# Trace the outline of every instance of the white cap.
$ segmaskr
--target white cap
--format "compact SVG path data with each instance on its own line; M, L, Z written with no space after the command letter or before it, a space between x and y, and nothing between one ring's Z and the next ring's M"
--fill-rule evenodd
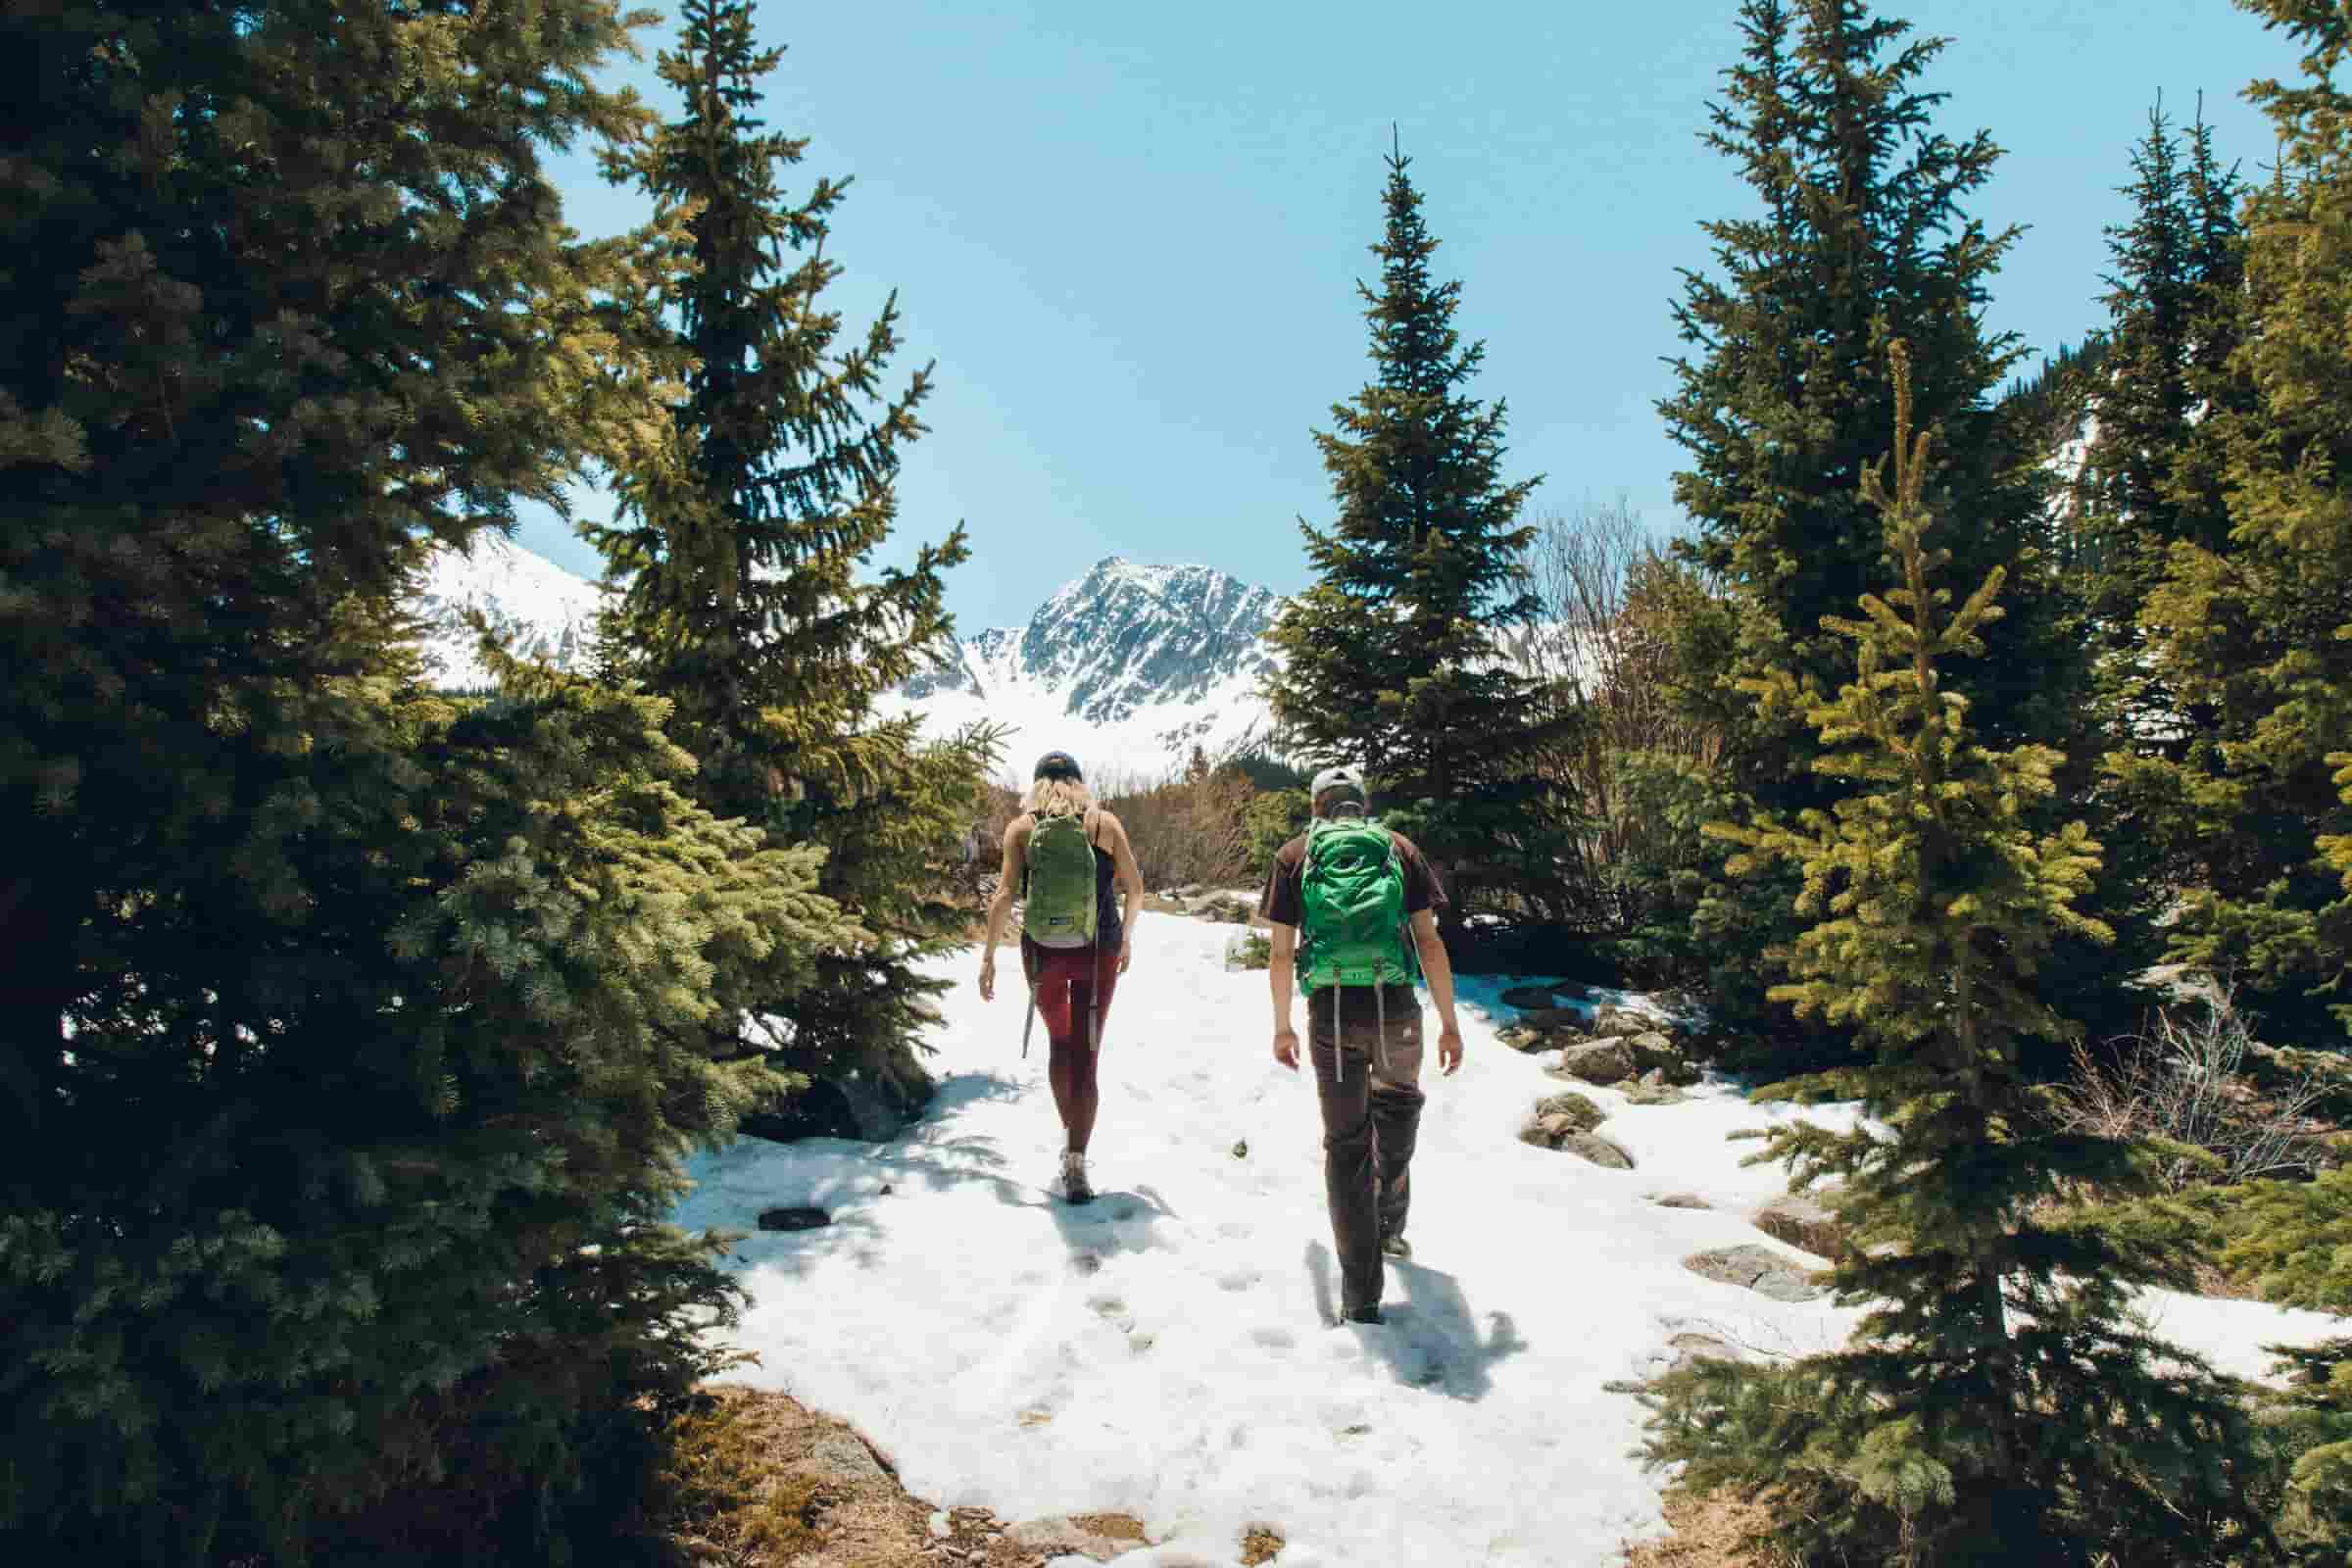
M1369 798L1361 769L1351 764L1341 764L1321 770L1312 779L1309 792L1310 800L1319 800L1327 791L1346 788L1354 790L1359 797Z

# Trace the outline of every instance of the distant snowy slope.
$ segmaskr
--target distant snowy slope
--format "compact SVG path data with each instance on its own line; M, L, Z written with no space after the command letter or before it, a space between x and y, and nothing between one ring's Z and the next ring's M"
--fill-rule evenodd
M564 668L580 668L588 657L600 593L598 586L486 529L476 535L466 552L443 548L432 557L416 608L428 624L422 645L437 685L458 688L487 686L492 680L478 660L476 633L466 623L466 611L478 611L518 655L549 661Z

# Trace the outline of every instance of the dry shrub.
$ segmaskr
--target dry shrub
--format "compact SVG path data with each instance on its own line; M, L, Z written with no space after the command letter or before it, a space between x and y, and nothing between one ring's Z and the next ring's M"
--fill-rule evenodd
M1147 888L1154 891L1187 886L1230 887L1255 881L1259 869L1251 864L1248 808L1256 791L1248 778L1232 767L1212 764L1197 752L1193 764L1175 776L1144 787L1119 779L1097 791L1097 798L1115 812L1125 827Z
M1541 622L1523 644L1526 662L1584 720L1545 762L1545 773L1566 791L1581 823L1576 875L1583 914L1593 924L1624 928L1638 916L1624 906L1629 867L1675 863L1681 847L1655 841L1688 830L1664 818L1641 793L1641 780L1663 765L1709 769L1722 754L1723 734L1690 698L1676 627L1693 596L1706 592L1693 570L1665 555L1641 517L1621 500L1542 517L1523 565L1543 606Z
M2156 1014L2154 1032L2122 1039L2103 1060L2082 1046L2075 1049L2076 1074L2061 1097L2060 1122L2067 1130L2123 1140L2167 1139L2205 1152L2218 1165L2183 1155L2165 1159L2159 1168L2167 1192L2213 1184L2231 1185L2263 1177L2307 1179L2332 1163L2322 1122L2312 1114L2330 1088L2311 1073L2281 1072L2259 1091L2249 1075L2250 1033L2227 989Z

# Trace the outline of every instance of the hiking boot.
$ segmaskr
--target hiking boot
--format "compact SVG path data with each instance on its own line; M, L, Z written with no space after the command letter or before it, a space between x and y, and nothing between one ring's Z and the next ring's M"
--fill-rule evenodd
M1349 1309L1344 1315L1344 1322L1348 1324L1380 1325L1385 1323L1385 1315L1378 1303Z
M1387 1256L1409 1260L1412 1255L1412 1250L1408 1241L1400 1233L1384 1235L1380 1244L1380 1250Z
M1091 1201L1095 1195L1088 1178L1084 1153L1067 1150L1062 1156L1061 1176L1065 1200L1073 1204Z

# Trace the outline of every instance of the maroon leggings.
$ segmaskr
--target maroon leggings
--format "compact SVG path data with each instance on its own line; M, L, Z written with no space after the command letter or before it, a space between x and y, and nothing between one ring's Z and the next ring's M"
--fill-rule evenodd
M1117 979L1118 956L1116 950L1046 950L1024 941L1023 957L1030 976L1037 1010L1047 1026L1050 1044L1049 1079L1071 1151L1085 1152L1099 1108L1097 1049L1090 1049L1090 1031L1102 1026L1094 1011L1099 997L1102 1020L1106 1020ZM1093 1045L1099 1049L1100 1035L1093 1037Z

